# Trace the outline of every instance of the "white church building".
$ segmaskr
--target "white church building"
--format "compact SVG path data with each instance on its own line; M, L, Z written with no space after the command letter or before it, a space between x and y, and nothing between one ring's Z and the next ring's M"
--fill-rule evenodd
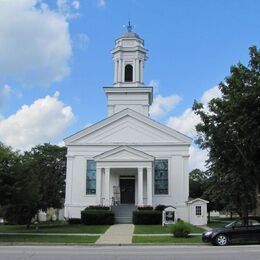
M175 130L155 121L149 117L149 107L153 101L153 87L144 85L144 64L147 59L147 51L144 46L144 40L134 32L129 24L128 31L116 40L112 52L114 63L114 85L103 88L107 99L107 118L88 127L70 136L64 140L68 149L67 156L65 218L80 218L81 210L91 205L103 205L115 208L125 205L140 206L150 205L155 206L160 204L173 206L176 210L176 217L197 225L203 225L207 223L207 202L201 199L189 200L189 169L188 165L189 153L189 148L192 142L191 138Z

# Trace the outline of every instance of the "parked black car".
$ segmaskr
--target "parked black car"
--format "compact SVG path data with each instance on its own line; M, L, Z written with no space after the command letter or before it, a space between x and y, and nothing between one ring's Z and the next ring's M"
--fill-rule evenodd
M239 219L239 220L234 221L221 228L217 228L210 231L207 231L202 234L202 241L205 242L210 242L214 245L223 246L233 243L240 242L238 243L247 242L256 242L260 243L260 217L250 217L246 222L246 224L243 224L243 221Z

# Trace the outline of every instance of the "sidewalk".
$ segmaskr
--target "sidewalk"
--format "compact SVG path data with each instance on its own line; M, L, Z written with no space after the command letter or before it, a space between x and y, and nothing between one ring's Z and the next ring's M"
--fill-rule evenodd
M116 225L112 225L104 234L103 233L100 237L96 242L95 244L131 244L132 242L132 238L134 230L134 225L132 224L114 224Z

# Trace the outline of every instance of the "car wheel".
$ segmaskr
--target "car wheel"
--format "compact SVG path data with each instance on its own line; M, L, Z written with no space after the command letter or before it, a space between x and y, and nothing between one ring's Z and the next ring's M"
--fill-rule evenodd
M215 241L216 245L221 246L226 246L228 243L228 237L224 234L220 234L216 236Z

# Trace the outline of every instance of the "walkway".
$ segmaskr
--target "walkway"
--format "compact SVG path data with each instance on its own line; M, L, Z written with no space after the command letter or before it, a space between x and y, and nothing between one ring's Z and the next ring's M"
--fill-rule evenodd
M116 225L112 225L104 234L103 233L100 237L96 242L96 244L131 244L132 242L132 238L134 230L134 225L132 224L114 224Z

